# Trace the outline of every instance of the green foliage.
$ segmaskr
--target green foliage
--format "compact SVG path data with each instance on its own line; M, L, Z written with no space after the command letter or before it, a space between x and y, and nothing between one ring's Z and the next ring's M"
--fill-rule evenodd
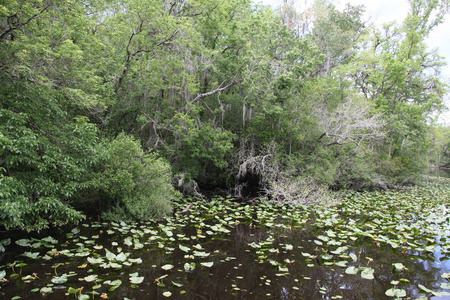
M266 187L278 180L293 179L292 186L307 177L322 186L362 188L369 186L405 182L429 164L447 161L448 138L430 131L431 117L442 109L442 100L447 88L437 74L443 63L442 58L427 49L424 38L443 20L449 1L410 1L411 9L402 25L387 25L382 28L370 28L362 19L363 7L347 5L342 12L327 1L319 1L301 13L286 3L279 12L246 0L221 1L211 0L164 1L160 0L20 1L9 0L0 4L0 136L1 216L3 227L32 229L79 220L83 215L72 206L90 213L102 213L110 219L131 218L147 219L170 212L170 201L178 196L170 184L170 168L182 177L202 183L222 185L239 183L237 179L249 168L258 171L261 187Z
M100 195L102 199L81 199L86 202L93 201L100 202L95 204L103 208L105 218L117 220L140 219L149 219L163 216L171 211L171 201L177 198L178 194L171 185L171 174L169 165L155 154L145 154L138 142L131 137L120 133L117 138L101 146L103 153L95 172L92 177L90 184L89 194Z
M84 177L87 173L90 165L94 163L96 154L94 147L96 140L96 129L83 118L79 118L73 122L64 124L56 131L54 136L45 131L38 125L27 118L26 114L15 112L10 109L0 109L0 133L1 146L0 151L1 165L0 212L1 225L7 228L19 227L28 230L40 229L52 224L59 225L80 220L84 215L70 207L68 200L77 192L85 187Z
M223 170L228 166L228 157L233 146L232 142L235 136L230 132L224 131L220 129L216 129L208 124L198 128L180 128L180 138L176 145L175 151L177 156L176 160L181 163L176 166L179 172L187 172L190 177L199 178L207 181L209 176L213 173L212 169Z
M431 128L430 136L428 138L431 142L431 150L429 153L429 165L436 167L446 166L450 166L450 127L442 125L436 125Z

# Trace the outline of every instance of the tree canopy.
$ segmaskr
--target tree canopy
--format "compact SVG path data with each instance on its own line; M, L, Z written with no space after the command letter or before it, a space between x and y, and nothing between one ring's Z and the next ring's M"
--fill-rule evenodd
M178 190L197 194L199 187L219 187L234 196L247 196L250 178L257 183L259 191L281 200L296 196L280 192L281 185L292 191L314 186L325 188L362 188L404 183L428 166L448 156L448 134L435 128L433 118L442 109L447 87L439 75L445 60L425 45L425 37L443 20L449 5L448 1L409 0L410 11L402 24L387 24L378 29L363 19L364 7L347 5L341 12L329 1L319 1L301 13L286 3L277 10L246 0L124 0L55 1L51 0L5 0L0 5L0 225L5 228L41 229L52 224L59 225L79 220L87 214L100 214L109 219L148 219L170 213L170 202L180 196Z

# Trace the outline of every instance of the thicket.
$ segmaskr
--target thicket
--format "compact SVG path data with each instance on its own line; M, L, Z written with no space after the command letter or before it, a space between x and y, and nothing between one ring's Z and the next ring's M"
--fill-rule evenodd
M128 0L124 1L102 0L75 1L71 0L7 0L0 3L0 225L5 228L41 229L52 224L59 225L79 220L86 214L100 214L109 219L147 219L164 215L171 210L170 201L180 196L179 190L197 194L202 187L219 188L234 196L249 196L251 183L262 193L276 200L306 203L329 202L328 189L382 187L410 181L427 166L444 162L448 157L448 129L434 126L433 117L443 109L442 101L447 89L439 75L444 59L425 45L425 39L434 27L441 23L448 9L448 1L411 1L409 14L402 24L387 24L379 29L363 19L364 7L347 5L341 12L331 2L319 1L299 12L287 1L276 10L245 0Z

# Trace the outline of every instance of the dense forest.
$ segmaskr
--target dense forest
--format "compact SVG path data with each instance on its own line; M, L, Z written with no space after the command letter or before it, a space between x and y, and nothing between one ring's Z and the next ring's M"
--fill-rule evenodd
M318 0L303 11L296 11L292 2L285 1L276 9L246 0L56 0L8 0L0 2L0 226L4 229L19 228L33 230L77 221L88 215L100 215L109 220L148 219L171 213L171 202L185 194L199 195L204 189L243 198L256 193L277 200L309 204L330 202L330 190L380 188L409 183L427 167L450 164L450 127L436 125L435 118L444 107L443 100L448 88L440 74L444 59L426 45L425 40L434 27L442 23L449 8L448 0L409 0L410 10L402 24L391 23L377 28L364 19L364 7L347 5L341 12L330 1Z

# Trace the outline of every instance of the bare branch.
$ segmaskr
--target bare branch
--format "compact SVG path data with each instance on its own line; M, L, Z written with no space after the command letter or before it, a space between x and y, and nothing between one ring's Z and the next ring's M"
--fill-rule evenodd
M229 84L224 87L220 87L215 90L205 93L197 95L191 102L191 104L193 104L204 98L208 97L213 95L224 91L235 85L240 83L244 81L243 79L237 79L239 80L233 79Z
M380 114L369 116L369 106L363 103L357 103L352 98L346 102L343 103L333 111L330 111L325 105L319 108L316 112L319 118L319 124L323 132L317 140L317 141L321 141L326 137L328 141L324 145L328 146L352 143L356 145L360 145L362 141L372 141L383 137L386 134L380 130L384 124L379 115Z

